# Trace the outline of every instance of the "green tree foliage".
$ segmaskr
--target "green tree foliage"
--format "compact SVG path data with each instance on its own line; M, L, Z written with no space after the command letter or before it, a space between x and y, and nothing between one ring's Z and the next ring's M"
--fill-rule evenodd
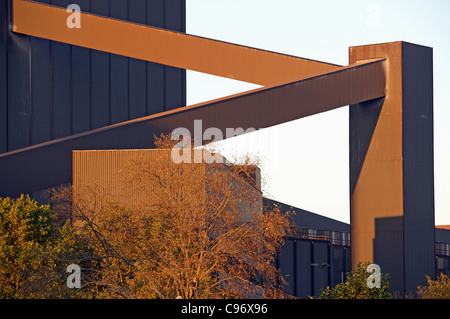
M67 223L61 227L56 227L54 215L49 205L40 205L27 195L23 195L18 199L0 198L0 298L64 298L73 297L76 292L68 288L65 281L68 275L66 268L69 264L82 261L82 248L71 226Z
M381 288L369 288L367 284L367 280L370 275L366 270L370 263L366 262L364 263L359 263L356 268L349 273L347 273L347 278L346 282L337 285L335 288L331 289L329 287L320 294L319 299L391 299L392 295L387 290L390 284L389 274L380 274L381 278Z
M450 277L445 275L446 274L441 273L436 280L432 280L428 275L427 278L427 286L418 286L418 294L420 298L425 299L450 299Z

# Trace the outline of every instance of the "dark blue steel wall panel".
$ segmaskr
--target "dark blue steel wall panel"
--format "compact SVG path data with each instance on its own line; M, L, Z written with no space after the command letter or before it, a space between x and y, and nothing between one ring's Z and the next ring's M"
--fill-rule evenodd
M109 16L110 15L109 12L110 9L109 0L94 0L96 1L92 1L90 5L90 12L94 14L105 16Z
M120 123L129 119L128 113L129 93L129 58L121 56L111 55L111 124ZM110 17L128 21L128 1L118 0L110 0Z
M311 247L312 245L310 241L301 240L296 242L296 256L297 260L296 267L296 288L297 296L303 298L307 297L312 295L311 291L311 287L312 283L311 280L312 276L311 267Z
M287 284L286 288L288 293L295 295L295 261L296 255L294 249L294 241L290 239L286 239L284 245L280 249L278 258L279 268L282 275Z
M173 109L178 107L185 99L185 91L176 90L177 85L173 86L167 84L172 83L176 83L181 86L185 86L185 72L179 69L167 66L166 67L166 92L165 96L166 100L165 104L167 109ZM178 0L167 0L164 2L165 6L165 28L185 31L185 15L181 13L185 11L185 3Z
M323 240L303 239L288 238L280 249L278 259L278 264L281 274L288 284L287 288L289 293L300 298L306 298L309 296L319 296L321 287L326 288L327 286L334 287L339 283L346 280L345 276L346 272L350 270L350 263L349 246L332 245L329 241ZM329 264L321 270L320 265L324 263Z
M106 126L110 124L110 54L108 53L95 50L91 50L91 129L94 129ZM103 16L110 16L110 11L109 0L97 0L91 2L91 13Z
M30 46L31 52L30 56L31 60L31 76L33 80L31 87L31 144L37 144L51 140L51 108L52 104L51 97L51 52L50 41L48 40L37 38L31 38L31 44Z
M30 98L30 38L19 34L10 34L7 45L8 47L8 150L12 150L30 146L30 111L31 107Z
M147 24L150 25L157 27L164 28L165 14L164 15L165 7L164 0L155 0L153 1L147 1L146 5ZM181 31L185 31L183 30L178 30Z
M71 87L72 91L71 96L72 110L71 114L72 124L71 134L75 134L90 130L90 54L90 50L85 48L72 46L71 73Z
M52 55L52 125L53 133L52 138L56 139L71 135L72 133L72 83L72 46L70 45L51 41ZM65 8L73 2L70 0L51 0L51 4Z
M147 71L146 66L147 62L141 60L129 59L129 119L134 119L147 115L147 96L146 91ZM128 5L129 12L128 21L144 24L146 23L146 0L134 0L129 2L129 7Z
M108 53L92 50L91 53L91 123L91 129L93 129L109 125L110 121L110 58Z
M147 114L153 114L161 112L165 110L165 92L164 88L165 80L165 66L160 64L152 63L148 63L147 66Z
M185 2L178 0L167 0L163 2L165 7L164 14L164 20L165 28L173 30L179 30L185 33Z
M8 128L7 121L8 123L7 102L7 93L8 89L7 82L7 68L8 64L7 59L7 44L8 24L6 19L8 12L8 6L6 0L0 0L0 153L7 152L7 142L8 136L7 132Z
M128 120L128 91L129 87L128 78L128 58L121 56L111 55L111 120L111 124L122 122Z
M164 88L165 84L165 66L163 65L149 62L147 65L147 114L152 114L164 111L165 107L165 92ZM147 24L152 26L164 28L164 0L156 0L147 2L146 12L147 18Z
M178 108L180 104L182 104L185 99L185 91L177 90L176 87L185 85L185 74L184 70L168 66L165 66L165 106L167 110ZM171 83L175 83L179 85L172 86Z
M147 115L147 102L146 83L147 77L146 62L134 59L130 59L129 64L129 119L133 119L141 117Z
M131 0L133 1L129 1L128 8L128 15L129 13L128 19L129 21L144 24L146 24L146 1L144 0Z
M71 46L69 45L57 42L51 42L52 58L52 135L53 139L61 138L71 134Z
M65 8L73 2L72 0L51 0L51 4L57 6L59 6ZM36 2L45 2L43 1L37 0ZM97 0L93 1L95 2L99 1Z
M71 75L71 87L72 91L71 96L71 120L71 134L75 134L90 130L91 128L91 54L90 50L82 47L72 46ZM76 2L80 7L82 12L90 12L90 0L77 0Z
M402 42L403 57L402 61L403 99L403 153L404 235L405 290L415 292L417 286L427 284L426 276L435 277L435 247L434 194L433 107L433 48Z
M186 102L185 83L185 71L180 69L65 44L16 34L9 31L10 18L9 13L10 0L0 0L0 153L17 149L101 127L183 106ZM104 16L185 32L185 0L77 0L82 12L88 12ZM37 0L46 3L65 8L74 1L68 0Z
M321 267L313 267L314 292L313 290L315 296L319 296L322 288L324 289L331 284L329 284L329 266L324 268L321 272ZM320 264L325 263L330 264L328 251L329 245L326 243L319 242L315 242L313 246L314 251L313 252L313 264Z

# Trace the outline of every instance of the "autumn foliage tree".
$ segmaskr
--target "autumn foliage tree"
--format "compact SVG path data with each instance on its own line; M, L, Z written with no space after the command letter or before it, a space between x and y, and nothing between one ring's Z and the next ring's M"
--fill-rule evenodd
M53 193L55 207L61 216L70 216L79 235L93 251L96 261L89 284L95 286L101 297L146 298L246 298L254 297L275 298L286 296L282 288L283 280L275 264L277 250L292 227L290 216L280 213L275 206L269 210L263 208L257 163L246 157L240 164L233 164L226 161L212 162L204 159L208 156L218 156L202 149L189 149L193 161L189 163L175 163L171 159L174 143L169 137L163 136L156 140L158 156L153 157L151 161L146 158L137 158L127 162L118 173L122 187L119 193L111 195L99 188L79 189L61 189Z
M418 286L418 296L423 299L450 299L450 277L444 274L445 273L440 273L436 280L432 280L428 275L427 278L427 286Z

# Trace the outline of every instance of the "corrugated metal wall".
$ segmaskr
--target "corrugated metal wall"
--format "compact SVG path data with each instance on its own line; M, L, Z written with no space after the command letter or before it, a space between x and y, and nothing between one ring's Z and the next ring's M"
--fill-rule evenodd
M171 196L167 196L168 191L176 197L180 190L187 199L179 204L186 208L192 209L196 207L201 210L216 209L222 202L226 192L231 190L242 197L242 202L233 204L235 209L241 211L242 222L247 221L253 214L262 212L262 197L259 185L255 185L242 175L241 184L233 171L223 164L208 164L203 160L209 152L205 150L191 152L193 162L176 164L172 160L172 149L127 149L125 150L83 150L73 151L73 191L77 202L92 209L98 204L101 197L103 203L114 202L129 208L136 208L140 210L151 211L162 198L170 200ZM215 193L217 189L222 187L226 189L225 193ZM138 169L140 173L133 172L134 167Z
M142 193L139 182L132 186L126 183L127 177L122 174L127 174L122 170L129 170L129 165L134 165L132 161L137 161L141 165L145 162L151 163L159 167L171 164L171 150L149 149L131 150L99 150L77 151L73 151L73 189L78 201L82 200L86 203L90 203L90 197L94 194L100 198L126 205L134 204L138 205L149 201L151 197L149 193ZM154 183L150 182L144 184L146 191L150 186L153 190ZM199 174L204 173L204 165L200 167L197 166L199 170ZM198 179L203 179L200 175Z
M175 68L43 39L15 34L9 31L11 8L11 0L0 0L0 153L14 150L109 125L186 105L185 80L185 70ZM185 0L76 0L82 11L124 20L185 32ZM66 8L73 0L38 0L41 2Z
M333 244L328 239L321 240L298 238L287 238L284 245L280 248L280 252L278 258L278 266L287 283L287 288L290 294L300 298L306 298L309 296L319 296L322 288L324 289L328 286L332 288L346 279L346 273L350 271L350 248L349 244ZM315 264L321 264L326 263L329 265L323 269L323 275L319 267L311 265Z

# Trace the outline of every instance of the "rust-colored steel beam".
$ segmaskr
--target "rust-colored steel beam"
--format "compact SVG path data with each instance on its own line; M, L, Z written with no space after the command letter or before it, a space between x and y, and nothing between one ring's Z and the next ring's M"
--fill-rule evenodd
M266 86L288 82L322 73L340 69L338 65L272 52L176 32L94 15L81 12L81 28L68 28L66 22L70 14L64 9L48 5L22 0L13 0L13 31L24 34L134 58L234 79Z
M168 133L179 127L186 127L193 134L194 120L201 119L203 128L217 127L225 134L227 128L264 128L344 106L385 96L385 60L377 60L373 62L351 65L336 71L276 86L265 87L224 98L157 114L75 135L0 155L0 196L10 196L37 191L65 183L70 183L72 178L72 150L107 149L132 149L153 148L153 134Z

